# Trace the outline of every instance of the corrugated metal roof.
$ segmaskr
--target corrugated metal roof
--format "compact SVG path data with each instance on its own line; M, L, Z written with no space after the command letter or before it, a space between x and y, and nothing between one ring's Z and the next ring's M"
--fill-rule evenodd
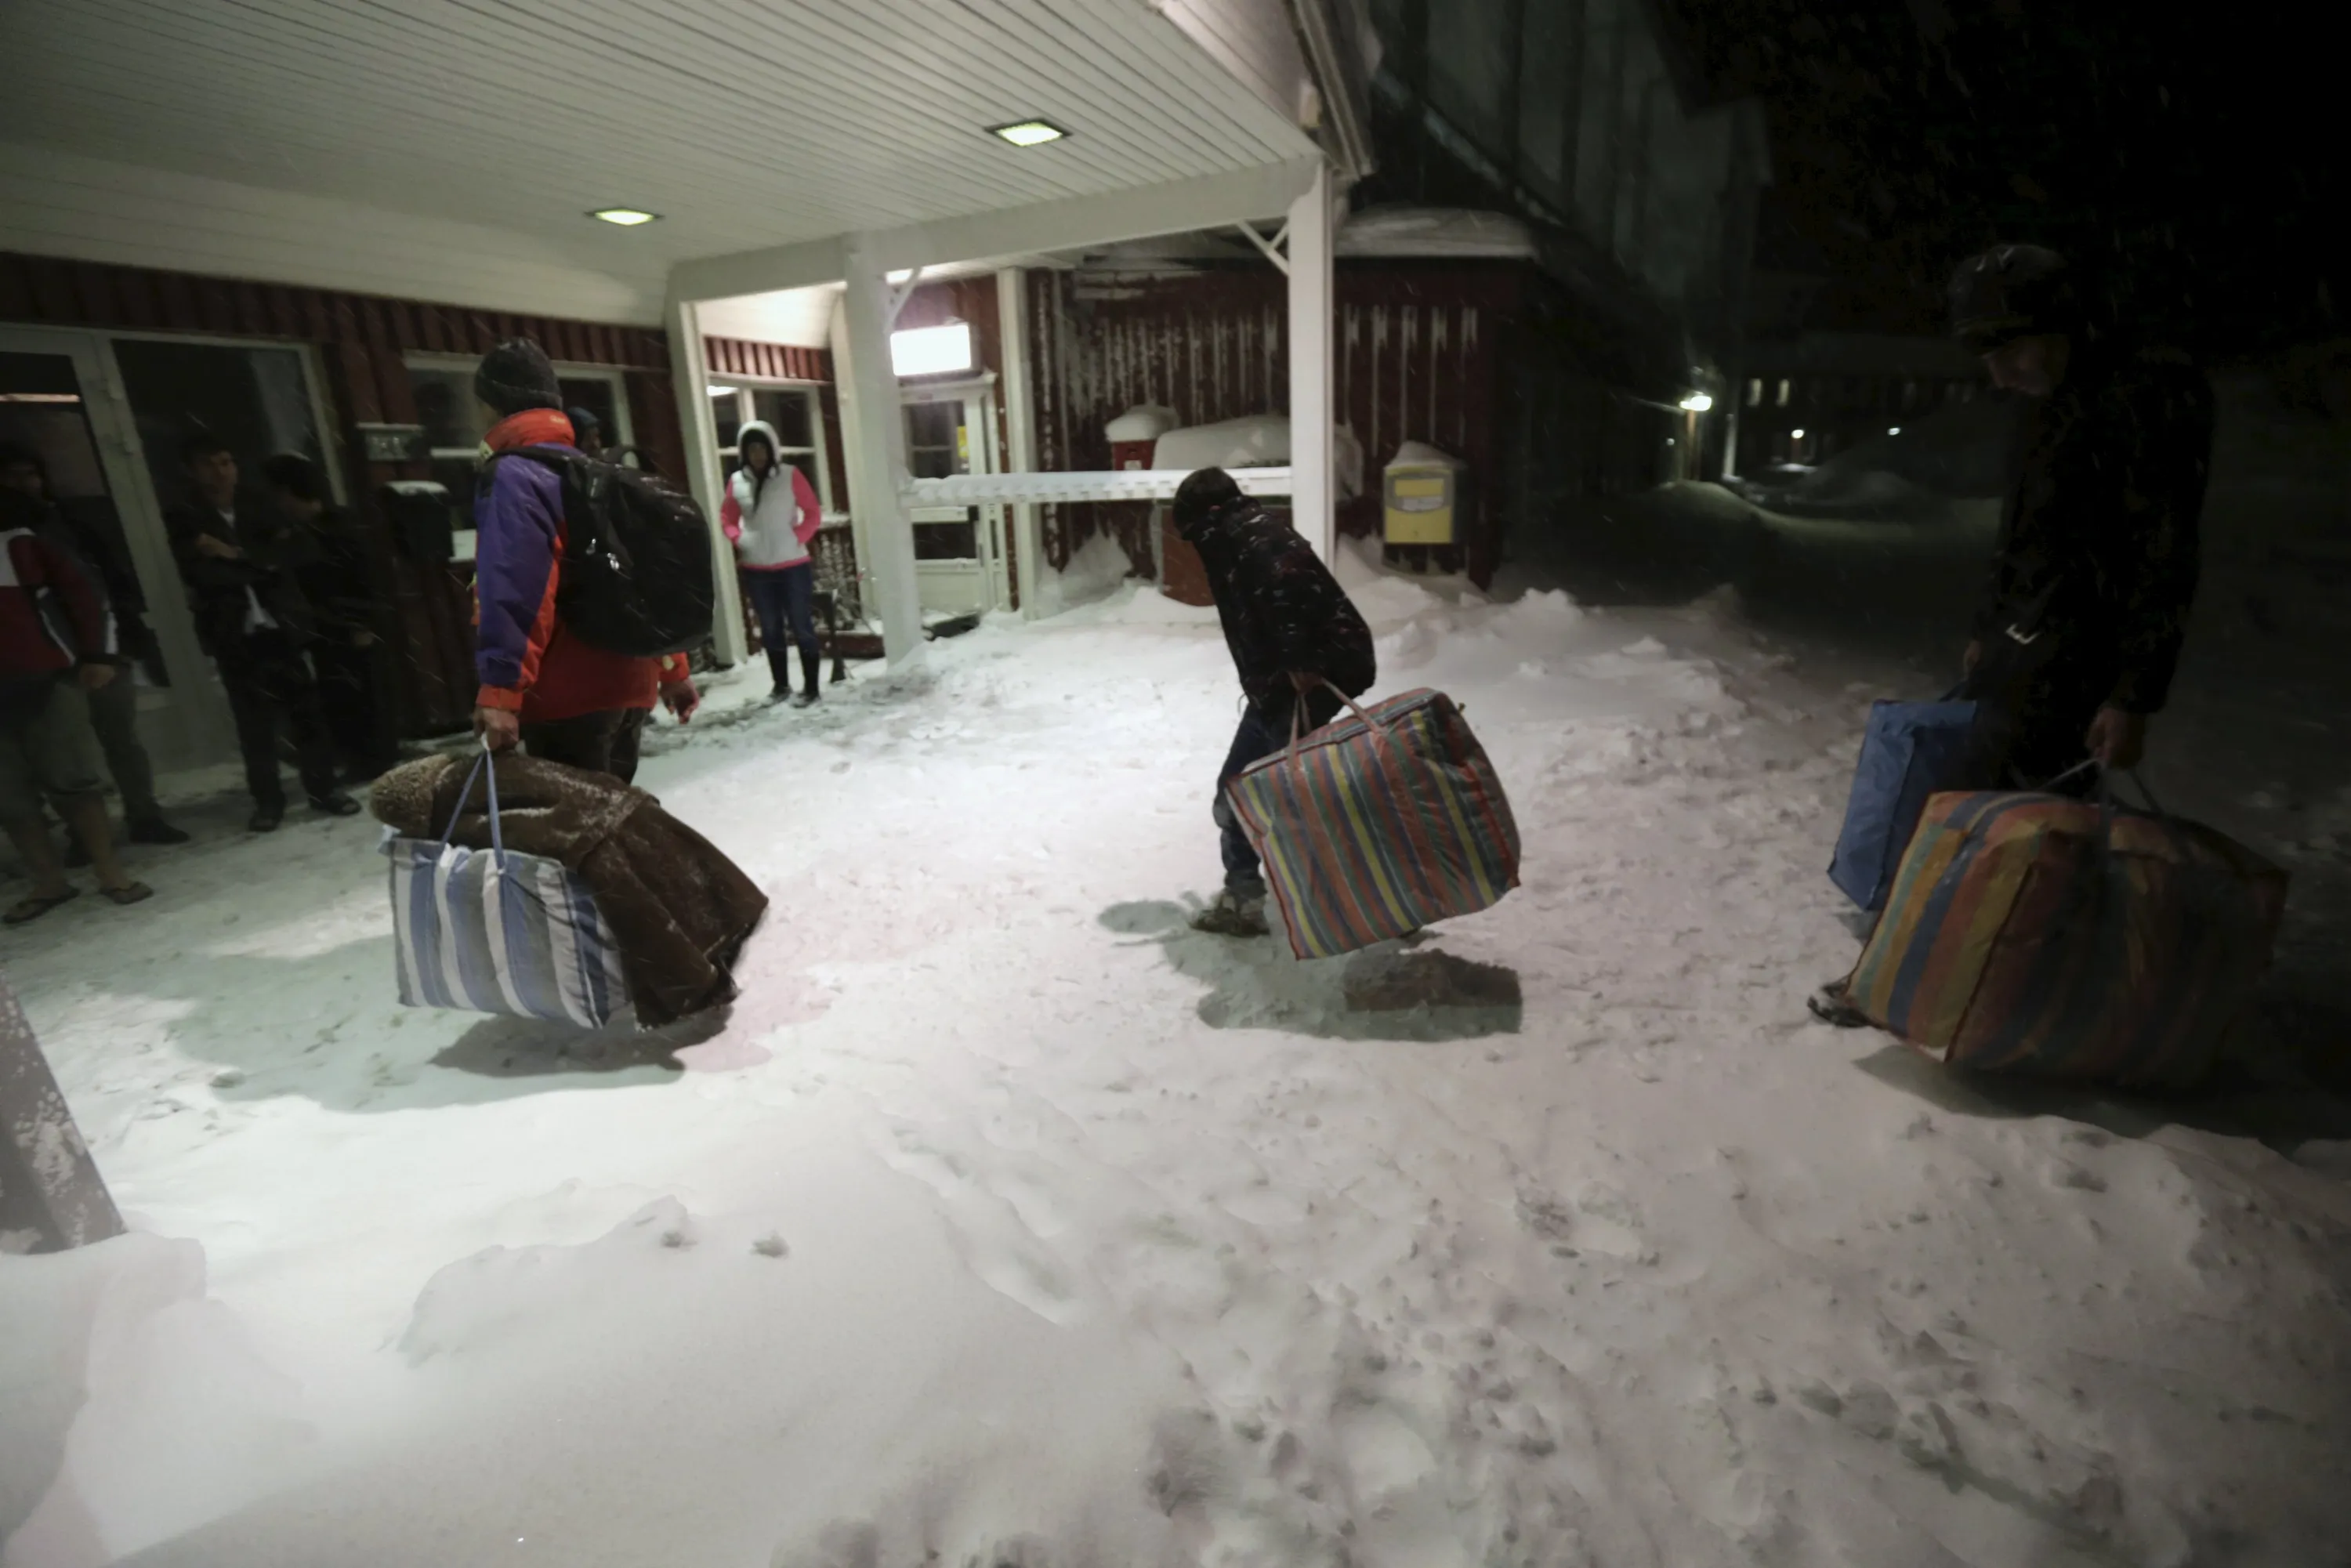
M929 222L1259 167L1311 153L1312 141L1144 0L76 0L0 6L0 57L9 61L0 141L510 232L561 247L580 266L643 278L675 260ZM988 127L1035 117L1069 131L1065 141L1019 150L987 134ZM664 222L623 232L582 215L608 204L659 212ZM1227 0L1228 5L1280 15L1280 0Z

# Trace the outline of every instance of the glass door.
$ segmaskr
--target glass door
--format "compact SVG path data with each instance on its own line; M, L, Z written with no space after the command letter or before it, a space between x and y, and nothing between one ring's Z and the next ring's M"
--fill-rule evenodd
M926 617L945 618L987 612L1008 601L1003 573L1005 528L1000 506L967 506L912 508L921 603ZM988 419L994 399L983 389L949 389L908 399L904 408L909 473L915 478L938 478L993 471Z
M142 618L154 641L131 676L140 685L141 737L160 769L170 771L233 759L235 750L225 699L199 647L126 395L97 335L45 329L0 327L0 444L34 460L29 465L99 573L112 580L118 601L127 594L145 604Z

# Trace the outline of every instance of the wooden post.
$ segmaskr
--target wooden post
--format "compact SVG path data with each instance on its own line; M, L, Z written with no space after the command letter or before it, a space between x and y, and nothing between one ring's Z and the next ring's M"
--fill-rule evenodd
M836 367L847 396L853 504L862 522L861 546L871 547L871 559L861 557L861 570L874 585L883 628L884 651L892 673L920 664L925 653L914 531L901 492L907 472L904 417L890 343L893 310L893 291L865 236L854 236L845 246L844 340L849 364Z
M684 477L707 522L711 542L716 595L713 632L717 658L728 666L743 664L748 656L748 640L744 624L743 600L736 577L733 544L725 538L720 523L724 483L711 409L706 356L695 302L672 297L665 320L675 398L684 447Z
M47 1252L87 1244L120 1234L124 1228L12 988L0 975L0 1253Z
M1312 184L1290 205L1288 226L1287 271L1292 524L1324 561L1335 554L1333 329L1333 195L1328 165L1318 168Z
M1000 269L996 273L1009 472L1032 473L1037 465L1033 375L1028 326L1026 271L1018 267ZM1040 591L1043 569L1039 504L1025 501L1012 507L1017 600L1022 619L1035 620L1042 611Z

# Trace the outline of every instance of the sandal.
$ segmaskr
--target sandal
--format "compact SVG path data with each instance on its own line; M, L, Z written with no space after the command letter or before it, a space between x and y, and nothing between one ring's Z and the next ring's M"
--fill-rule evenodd
M133 882L116 888L99 888L99 894L119 906L128 906L148 900L154 895L152 888L143 883Z
M0 922L9 926L24 925L38 918L78 896L78 889L68 886L63 893L53 895L30 895L11 907Z

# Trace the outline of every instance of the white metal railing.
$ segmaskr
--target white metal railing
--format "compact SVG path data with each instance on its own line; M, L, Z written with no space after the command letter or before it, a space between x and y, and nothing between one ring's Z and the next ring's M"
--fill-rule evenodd
M1022 503L1050 504L1096 501L1148 501L1171 499L1189 470L1130 470L970 475L910 480L901 495L909 508ZM1292 492L1290 466L1238 467L1228 471L1246 495L1285 497Z

